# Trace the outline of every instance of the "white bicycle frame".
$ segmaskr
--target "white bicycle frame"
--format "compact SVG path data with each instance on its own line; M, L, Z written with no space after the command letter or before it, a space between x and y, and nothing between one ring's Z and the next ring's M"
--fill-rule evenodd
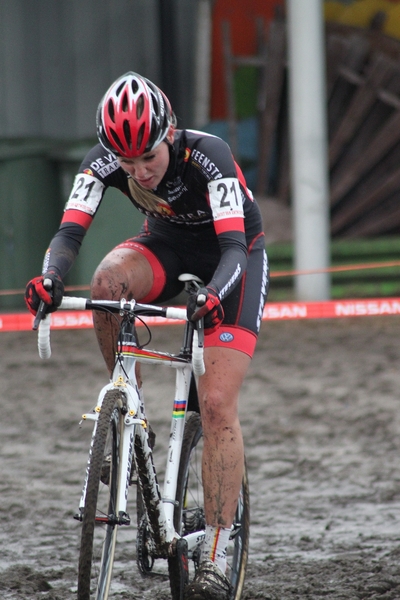
M117 361L110 383L103 387L99 395L96 407L90 412L83 415L82 420L94 420L94 425L87 469L79 507L81 513L85 507L86 489L92 449L98 418L103 400L108 391L118 389L122 391L126 399L126 411L120 444L120 466L121 472L120 481L126 483L118 489L117 506L118 524L129 524L127 513L127 502L132 462L134 458L134 443L135 435L139 435L142 441L146 466L146 474L151 491L151 501L158 515L158 531L153 531L157 554L166 556L172 541L181 537L176 531L173 522L179 466L192 371L197 375L204 374L203 348L198 345L197 331L194 331L192 360L166 353L138 348L135 344L124 343L120 357ZM174 405L172 415L163 491L161 495L147 431L147 421L144 404L140 397L135 372L136 361L153 364L161 364L176 369L176 379ZM50 314L40 323L38 343L40 356L47 359L51 354L49 342ZM188 557L192 556L194 550L200 545L204 538L204 531L197 531L184 536L188 546ZM78 310L86 307L86 299L65 297L60 308ZM186 309L171 307L167 309L167 318L186 320ZM123 299L121 303L127 304Z

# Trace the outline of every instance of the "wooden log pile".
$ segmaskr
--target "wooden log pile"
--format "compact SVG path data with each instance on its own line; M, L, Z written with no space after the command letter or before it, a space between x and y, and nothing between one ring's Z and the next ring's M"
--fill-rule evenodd
M378 15L367 30L330 23L326 24L326 82L328 109L331 231L333 237L348 238L375 237L400 233L400 41L381 34ZM258 60L260 71L260 90L258 102L259 131L256 193L258 197L266 196L273 197L287 207L291 204L289 164L286 31L286 22L283 14L278 14L268 27ZM230 60L227 71L231 76L236 63L229 53L229 42L225 37L225 57ZM233 136L235 129L234 107L231 102L229 117Z

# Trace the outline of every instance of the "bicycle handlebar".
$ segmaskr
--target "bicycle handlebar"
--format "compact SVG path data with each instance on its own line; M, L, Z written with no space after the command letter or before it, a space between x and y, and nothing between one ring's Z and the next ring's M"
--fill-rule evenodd
M40 358L45 359L49 359L51 356L50 333L51 321L51 315L49 314L43 317L38 326L38 349Z
M73 310L108 310L115 313L133 311L136 315L151 316L159 316L179 320L186 320L186 309L177 307L163 307L123 300L119 301L105 300L90 300L85 298L64 296L60 308L60 309Z
M201 340L199 340L199 334L197 330L194 330L192 352L192 362L193 370L194 374L199 376L205 374L204 353L204 346Z
M139 316L160 316L166 318L177 320L187 320L186 308L172 307L163 307L152 305L138 303L134 301L108 301L92 300L80 297L76 297L64 296L59 309L68 310L107 310L114 313L131 312ZM205 369L203 356L204 350L204 346L203 342L204 336L203 324L202 321L198 323L198 330L194 330L192 354L192 360L193 372L197 375L204 375ZM39 356L43 359L48 359L51 355L50 333L51 319L51 315L42 316L38 328L38 344Z

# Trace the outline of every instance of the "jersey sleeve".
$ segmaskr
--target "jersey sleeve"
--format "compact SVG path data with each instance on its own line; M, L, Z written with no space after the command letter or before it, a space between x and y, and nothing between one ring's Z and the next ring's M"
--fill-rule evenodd
M225 177L208 183L208 191L210 206L212 211L214 226L218 239L221 251L221 258L219 264L209 285L216 290L221 300L228 295L240 280L246 268L247 262L247 250L245 234L242 195L238 179L234 177Z
M228 145L218 138L204 138L204 144L207 148L203 152L213 158L213 177L207 182L207 198L212 214L214 227L221 251L221 258L212 279L208 285L217 291L219 297L222 301L235 287L245 272L247 264L247 249L244 218L244 210L243 206L246 199L250 199L247 189L239 178L238 170Z
M115 155L105 150L101 144L97 144L88 153L82 162L78 173L75 178L71 192L65 207L62 223L72 222L77 223L88 229L100 205L107 187L114 186L118 187L118 174L121 170Z
M221 250L221 258L212 278L208 285L214 289L218 294L221 301L237 286L245 271L247 266L247 249L245 235L237 232L231 232L229 233L223 233L218 236L218 239Z
M75 178L70 195L66 203L63 215L59 229L53 238L46 252L42 268L43 274L50 269L55 270L63 278L73 264L79 252L83 240L101 203L106 188L113 183L113 177L119 166L114 155L106 152L98 143L85 157Z
M42 270L43 274L49 270L53 270L57 272L62 279L70 269L79 253L80 248L84 237L86 233L86 229L80 225L75 223L62 223L59 229L51 241L49 246L45 254Z

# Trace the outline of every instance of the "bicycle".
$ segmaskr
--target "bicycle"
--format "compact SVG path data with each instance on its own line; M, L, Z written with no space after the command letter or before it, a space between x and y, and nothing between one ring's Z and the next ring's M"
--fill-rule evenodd
M118 530L131 524L127 506L129 488L136 485L136 508L137 518L136 559L139 570L144 577L151 572L156 559L167 560L172 600L182 600L185 586L195 573L200 561L200 546L205 536L205 523L201 477L201 457L202 431L196 385L197 377L204 372L202 323L196 328L186 319L186 308L157 306L124 300L116 301L89 300L85 298L64 297L60 309L101 310L119 316L120 326L114 371L110 382L101 389L95 408L81 418L94 423L84 483L76 519L82 522L78 575L78 600L107 600L111 591L112 572ZM146 415L144 402L139 394L135 372L136 361L153 364L162 364L176 369L175 395L172 412L169 445L162 494L153 460L153 434ZM228 550L228 576L233 588L232 600L241 599L247 563L249 539L249 491L247 473L245 469ZM179 353L173 354L145 348L151 340L151 332L148 325L149 338L146 344L139 344L135 324L135 320L154 316L185 321L182 344ZM43 358L50 358L50 315L45 316L45 306L41 305L34 326L38 331L39 354ZM187 274L180 277L189 294L198 288L197 277Z

